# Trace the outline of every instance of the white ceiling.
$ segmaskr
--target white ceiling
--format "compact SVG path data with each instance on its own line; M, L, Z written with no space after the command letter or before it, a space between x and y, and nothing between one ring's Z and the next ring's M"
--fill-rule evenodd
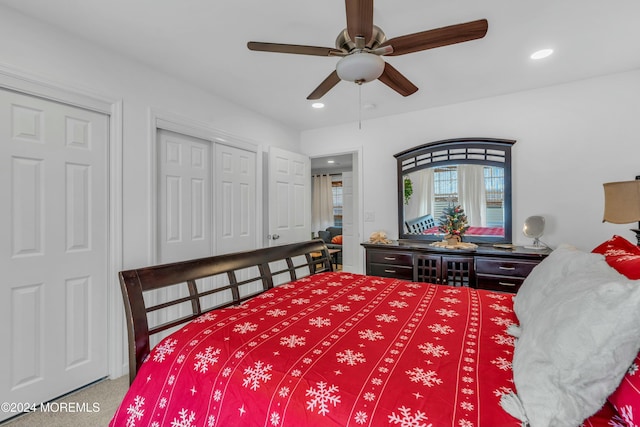
M488 20L489 28L485 39L385 59L420 88L416 94L404 98L377 81L359 87L352 83L341 82L324 97L325 110L314 110L306 97L334 68L338 58L253 52L245 47L248 40L333 47L337 35L345 26L344 2L340 0L69 0L0 0L2 4L117 52L162 70L257 112L273 118L295 129L303 130L401 113L640 68L640 1L636 0L447 0L376 0L374 7L374 23L383 29L388 38L483 18ZM528 56L535 50L546 47L556 49L551 57L534 63ZM359 108L368 104L375 108Z

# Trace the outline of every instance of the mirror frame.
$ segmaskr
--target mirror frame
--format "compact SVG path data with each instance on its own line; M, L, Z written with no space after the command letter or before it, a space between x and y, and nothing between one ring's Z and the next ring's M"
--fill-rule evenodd
M403 178L405 174L422 169L439 166L444 166L456 164L477 164L500 167L504 167L504 236L465 236L463 241L474 243L512 243L512 171L511 148L516 141L512 140L491 138L458 138L432 142L418 146L394 155L397 160L398 225L398 235L400 240L427 241L437 241L442 240L442 235L419 235L406 233L404 226L404 191Z

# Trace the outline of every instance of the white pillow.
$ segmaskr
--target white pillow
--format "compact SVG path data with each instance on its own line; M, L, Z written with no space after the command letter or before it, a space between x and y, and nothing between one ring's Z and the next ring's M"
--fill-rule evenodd
M595 267L601 268L607 265L603 256L599 254L586 253L570 245L562 244L532 270L519 289L514 299L514 311L519 321L521 327L525 327L528 322L537 311L539 305L547 299L549 295L561 286L565 278L577 272L582 272L590 270ZM598 266L594 265L599 263L603 265Z
M516 343L513 364L514 380L518 395L504 395L501 401L503 408L517 418L530 423L531 427L548 427L577 426L600 409L609 395L615 390L640 348L640 283L625 278L607 265L596 262L579 271L568 274L559 282L551 289L546 290L547 297L540 300L524 326ZM577 253L564 259L570 264L583 256Z

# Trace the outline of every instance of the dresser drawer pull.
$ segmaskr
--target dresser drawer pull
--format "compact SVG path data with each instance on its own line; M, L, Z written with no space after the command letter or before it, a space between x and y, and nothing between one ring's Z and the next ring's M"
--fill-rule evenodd
M396 257L385 256L384 259L385 260L391 261L395 261L396 259Z
M394 273L398 272L396 270L386 269L383 271L386 273Z
M501 270L514 270L517 268L513 267L509 267L499 266L498 268Z
M515 283L503 282L498 282L500 285L505 286L511 287L515 287L516 285Z

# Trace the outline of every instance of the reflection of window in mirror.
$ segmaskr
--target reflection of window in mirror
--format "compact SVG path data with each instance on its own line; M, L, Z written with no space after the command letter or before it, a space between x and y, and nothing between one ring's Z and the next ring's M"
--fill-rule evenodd
M443 214L443 210L451 205L460 206L464 209L470 227L465 236L466 241L509 242L511 238L510 147L514 141L510 141L483 139L484 140L455 140L432 143L397 155L399 168L399 188L402 193L402 205L399 204L400 232L401 238L436 240L442 239L442 234L438 229L439 220ZM411 192L406 192L407 185L411 185Z

